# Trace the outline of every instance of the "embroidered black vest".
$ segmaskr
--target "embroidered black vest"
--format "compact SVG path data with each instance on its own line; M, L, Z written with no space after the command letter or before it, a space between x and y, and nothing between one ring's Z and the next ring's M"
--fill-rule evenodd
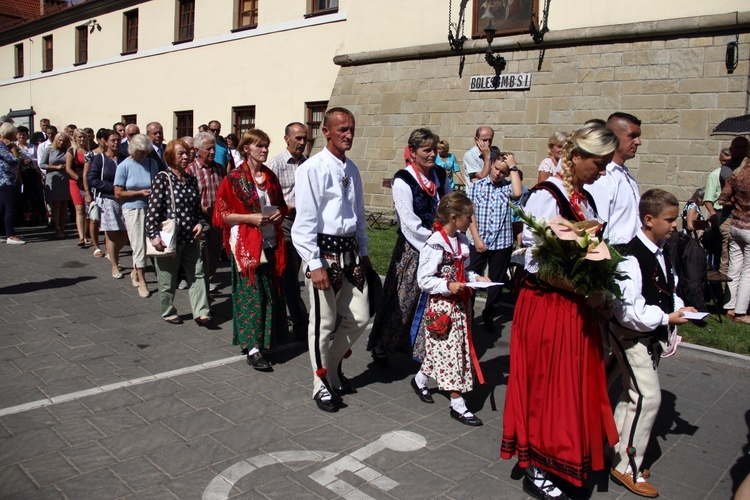
M667 276L665 277L655 254L650 251L637 235L627 245L627 253L637 259L641 270L642 278L642 288L641 293L647 305L658 306L666 315L674 312L675 281L673 268L666 247L662 250L667 270ZM657 340L666 341L669 333L667 326L660 326L652 332L648 332L649 336L656 337Z
M434 222L436 212L437 204L435 200L426 194L412 174L406 169L401 169L394 175L394 179L400 179L408 184L412 192L413 204L413 211L419 218L423 227L431 230ZM437 192L440 197L445 196L446 182L446 171L442 168L437 168L433 167L432 171L434 174L432 180L433 182L437 181Z

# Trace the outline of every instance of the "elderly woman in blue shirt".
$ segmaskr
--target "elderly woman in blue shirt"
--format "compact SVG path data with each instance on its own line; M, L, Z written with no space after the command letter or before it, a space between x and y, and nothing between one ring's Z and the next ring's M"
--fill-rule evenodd
M17 134L17 129L13 124L5 122L0 127L0 214L3 218L6 240L7 244L22 245L26 242L15 236L14 223L20 160L20 155L17 147L13 142Z
M158 172L158 166L155 160L148 158L148 154L153 150L151 141L146 135L138 134L131 139L128 148L129 157L119 164L114 179L114 190L116 199L120 202L128 236L133 253L133 270L131 274L131 281L134 287L138 287L139 296L143 298L149 297L150 293L146 285L145 274L146 259L145 228L146 210L153 180Z

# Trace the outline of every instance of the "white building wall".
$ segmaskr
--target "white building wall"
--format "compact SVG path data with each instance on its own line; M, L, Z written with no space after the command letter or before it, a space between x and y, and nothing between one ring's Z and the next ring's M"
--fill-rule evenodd
M235 0L196 0L194 41L175 45L176 0L154 0L95 17L102 28L89 36L89 62L75 67L75 27L85 20L0 47L0 111L35 107L38 121L43 115L59 126L70 122L94 128L109 126L124 114L137 114L141 126L155 119L163 123L167 138L173 135L175 111L194 110L195 127L214 118L222 121L224 134L231 130L232 106L256 105L256 124L272 137L271 155L283 149L283 128L289 121L304 121L305 101L329 100L339 69L332 61L335 55L434 44L447 44L448 1L442 0L340 0L339 13L306 18L307 0L259 0L259 28L232 33ZM675 0L552 0L549 25L552 30L730 12L747 9L747 0L717 0L710 2ZM123 37L123 13L136 7L139 12L139 47L136 55L121 56ZM42 74L42 36L54 35L54 71ZM25 44L25 77L14 78L14 44ZM468 1L466 33L471 33L472 1ZM457 19L459 0L454 0L453 21Z

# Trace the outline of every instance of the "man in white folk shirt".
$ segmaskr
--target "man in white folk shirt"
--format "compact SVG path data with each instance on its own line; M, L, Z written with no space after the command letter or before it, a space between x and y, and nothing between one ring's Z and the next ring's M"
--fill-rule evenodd
M343 404L341 395L356 392L341 371L341 361L350 354L350 348L364 330L369 321L369 305L365 266L372 267L367 251L367 241L362 181L357 166L345 156L352 146L355 129L355 121L351 111L335 106L325 113L321 130L327 141L326 147L297 168L295 186L296 216L292 229L293 244L300 256L307 264L306 275L310 282L310 311L308 332L309 352L314 375L313 398L320 409L327 412L336 412ZM342 320L337 327L337 316Z
M609 244L624 245L630 242L640 229L638 206L640 201L640 193L638 185L629 172L625 165L626 161L634 158L641 143L641 121L633 115L621 112L616 112L609 116L606 125L617 136L619 143L612 160L606 167L606 175L601 176L595 183L584 188L593 195L599 217L607 223L604 232L604 238L609 239Z

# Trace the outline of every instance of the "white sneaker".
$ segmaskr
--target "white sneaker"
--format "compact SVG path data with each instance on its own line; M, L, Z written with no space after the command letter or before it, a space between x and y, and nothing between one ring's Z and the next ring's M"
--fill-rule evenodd
M12 237L7 238L6 243L10 245L22 245L26 244L26 241L20 239L14 236L10 236Z
M183 290L187 289L188 287L186 280L181 280L178 286L178 289Z

